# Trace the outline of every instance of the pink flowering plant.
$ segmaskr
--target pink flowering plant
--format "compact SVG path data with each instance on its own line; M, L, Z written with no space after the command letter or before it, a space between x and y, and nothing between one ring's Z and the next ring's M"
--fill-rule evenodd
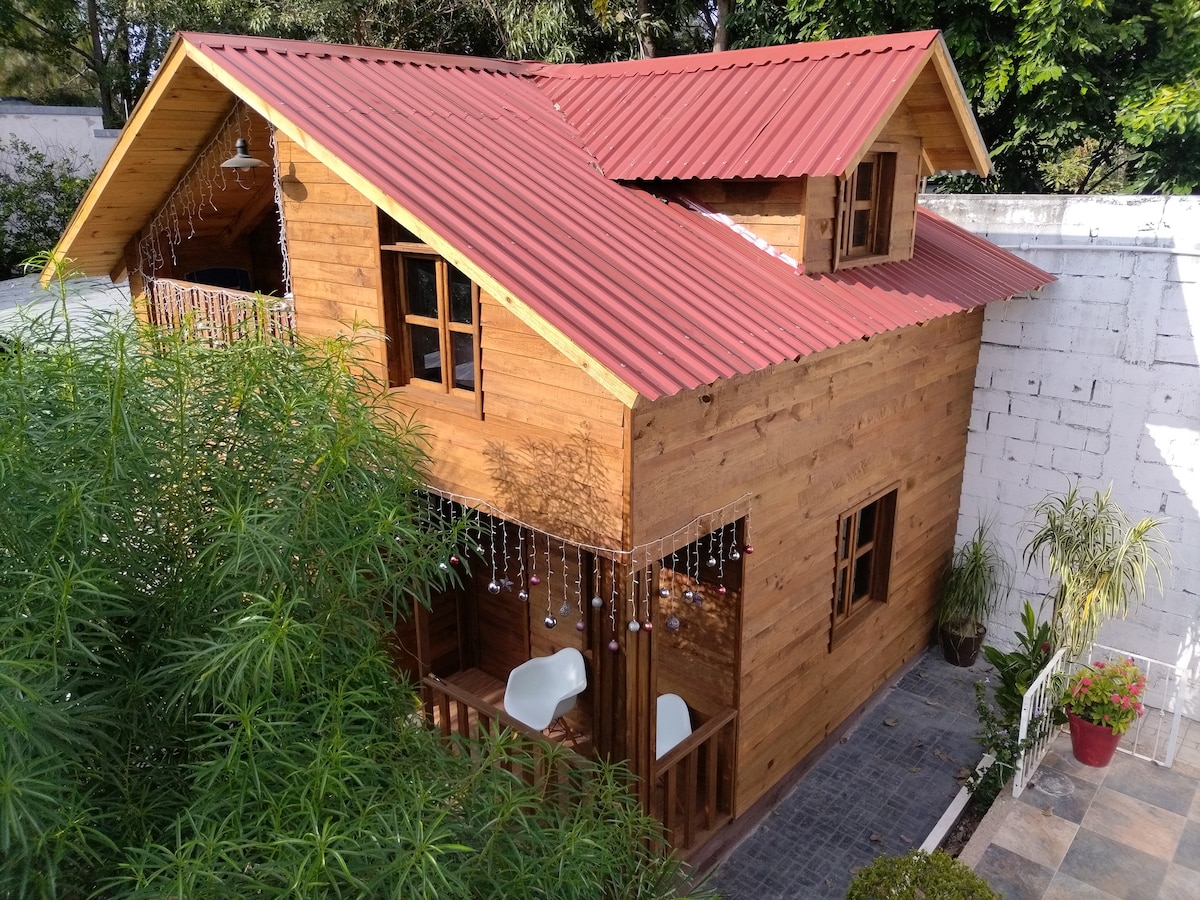
M1122 661L1095 661L1074 674L1064 700L1064 706L1067 711L1093 724L1111 727L1113 734L1125 733L1144 711L1142 698L1146 685L1146 678L1130 658Z

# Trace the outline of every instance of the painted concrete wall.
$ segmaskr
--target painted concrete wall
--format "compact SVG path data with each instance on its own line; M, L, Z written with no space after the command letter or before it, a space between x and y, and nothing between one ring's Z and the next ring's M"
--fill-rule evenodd
M987 307L971 424L959 532L961 542L981 516L994 519L996 535L1011 549L1017 571L1014 594L990 628L989 643L1011 646L1021 604L1026 597L1038 603L1049 586L1042 570L1026 573L1019 558L1029 536L1028 509L1049 492L1062 491L1070 475L1088 490L1112 485L1114 498L1132 517L1164 517L1173 563L1163 594L1152 588L1148 602L1129 620L1113 622L1101 633L1101 642L1164 661L1181 662L1200 673L1200 197L934 196L923 196L923 205L1009 249L1060 278L1037 295Z
M86 156L89 161L81 167L88 172L98 170L117 141L120 131L104 129L100 108L39 106L18 100L0 100L0 142L8 144L14 137L32 145L53 157L73 157L80 161Z

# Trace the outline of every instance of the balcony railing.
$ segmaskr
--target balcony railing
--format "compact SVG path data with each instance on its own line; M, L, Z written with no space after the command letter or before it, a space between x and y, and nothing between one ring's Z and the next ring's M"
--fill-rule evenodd
M424 711L427 722L438 731L447 745L471 754L482 762L481 750L486 738L493 737L506 727L522 737L518 746L511 749L520 751L505 754L501 766L527 783L539 787L550 801L569 802L575 795L571 788L570 774L584 764L584 758L563 745L553 743L464 688L431 675L422 679L425 701Z
M731 793L732 759L736 710L727 709L706 720L688 737L655 762L653 772L652 814L664 824L670 846L682 854L701 845L718 829L730 820L732 812Z
M289 342L293 341L294 327L293 307L290 300L243 291L157 277L146 282L147 316L150 323L161 327L181 330L191 338L216 347L250 335L270 336Z
M731 818L732 759L736 711L729 709L706 720L687 738L653 764L651 812L663 824L670 847L683 854L699 846ZM425 718L449 745L474 754L479 752L484 738L508 727L526 738L521 759L505 759L504 767L530 784L538 785L550 795L568 803L574 796L569 775L582 764L584 758L561 745L554 745L470 691L432 675L421 680L425 698Z

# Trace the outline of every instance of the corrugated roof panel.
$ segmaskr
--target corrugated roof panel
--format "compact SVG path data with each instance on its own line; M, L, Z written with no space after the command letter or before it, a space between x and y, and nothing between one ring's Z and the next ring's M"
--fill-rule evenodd
M584 116L571 125L542 90L560 82L544 77L551 67L261 39L184 35L189 47L229 74L246 99L256 99L291 130L414 215L429 230L640 395L650 400L1037 287L1047 275L927 212L919 213L914 260L810 277L684 205L615 181L600 170L591 140L603 132L606 119L625 117L613 136L625 142L638 118L627 113L656 95L670 104L730 103L729 114L739 111L722 78L737 80L737 95L777 104L789 135L809 133L802 112L816 107L810 91L827 99L826 119L845 114L853 127L871 127L862 112L844 108L861 88L881 93L918 55L878 39L864 40L851 88L840 69L851 56L828 56L835 74L816 66L795 83L773 59L811 61L803 47L594 67L611 76L563 79ZM705 147L689 115L647 159L684 158L707 171L726 165L738 141L734 125ZM739 156L770 172L809 151L776 139L769 116L747 140L752 152ZM816 157L832 158L845 143L817 141ZM932 37L917 35L893 43L926 47ZM737 128L750 130L757 117L739 117ZM655 144L658 124L637 138ZM693 71L708 73L700 79L666 77ZM630 69L649 72L646 83L630 78ZM801 85L778 101L790 84ZM733 68L728 56L746 63Z
M825 42L786 48L760 48L687 57L684 65L675 57L591 66L545 66L536 73L539 86L556 103L610 178L630 180L713 178L768 178L843 174L847 163L898 97L901 89L928 59L938 33L927 33Z

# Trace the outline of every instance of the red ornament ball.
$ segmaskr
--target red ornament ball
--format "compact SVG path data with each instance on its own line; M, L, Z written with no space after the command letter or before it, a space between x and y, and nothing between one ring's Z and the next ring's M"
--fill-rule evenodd
M531 575L529 579L529 585L536 585L540 584L540 578L536 575Z

